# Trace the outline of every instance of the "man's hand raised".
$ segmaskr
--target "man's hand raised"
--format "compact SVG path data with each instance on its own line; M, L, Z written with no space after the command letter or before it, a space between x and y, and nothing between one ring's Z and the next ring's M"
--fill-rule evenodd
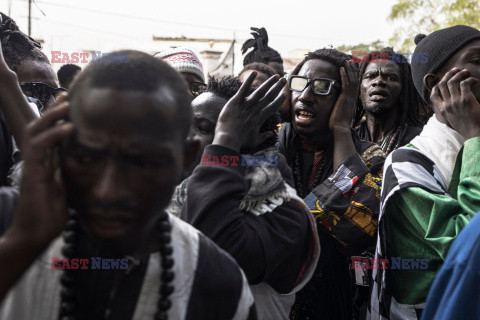
M342 84L341 92L332 110L329 121L329 127L332 133L334 133L339 130L350 132L350 130L359 92L359 81L358 76L355 72L355 67L353 62L348 61L343 65L345 66L340 68L340 72Z
M220 114L217 122L213 144L222 145L238 152L244 146L250 145L258 140L258 137L260 128L267 118L275 114L285 100L282 90L286 82L284 78L278 79L278 76L273 76L265 82L251 94L247 96L249 90L256 76L256 72L252 72L242 85L239 90L227 103L223 108Z
M446 73L439 83L433 88L430 96L435 113L440 114L454 130L458 132L467 140L471 138L480 136L480 105L471 88L478 83L478 79L471 77L467 69L461 70L454 68Z
M58 123L67 117L68 111L68 102L61 99L56 107L46 112L45 116L31 123L25 131L24 140L24 149L22 153L24 161L24 167L17 210L12 225L12 229L31 236L33 240L46 246L49 242L59 235L64 228L67 220L67 209L65 192L61 182L60 170L55 148L63 142L73 131L73 125L68 122Z

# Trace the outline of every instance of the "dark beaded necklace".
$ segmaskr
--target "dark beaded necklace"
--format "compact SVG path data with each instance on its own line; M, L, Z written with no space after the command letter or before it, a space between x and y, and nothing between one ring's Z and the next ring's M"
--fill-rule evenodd
M168 320L168 311L172 304L169 297L174 290L173 282L175 275L172 269L174 264L173 253L173 248L171 244L171 226L168 215L164 210L158 219L159 242L159 247L161 266L162 271L160 277L161 281L161 285L159 289L160 297L157 306L157 310L154 320ZM74 275L74 270L65 269L60 279L62 287L61 292L61 300L59 318L61 320L76 320L75 312L76 304L75 305ZM79 227L76 212L69 212L69 218L63 236L65 244L62 249L62 254L70 261L76 254Z
M323 176L326 164L326 156L324 155L320 166L318 170L315 175L314 181L310 190L308 184L308 180L305 185L303 182L303 162L302 149L298 149L295 154L293 164L293 172L294 180L296 188L298 194L301 198L305 198L310 192L314 188L319 184L322 176Z

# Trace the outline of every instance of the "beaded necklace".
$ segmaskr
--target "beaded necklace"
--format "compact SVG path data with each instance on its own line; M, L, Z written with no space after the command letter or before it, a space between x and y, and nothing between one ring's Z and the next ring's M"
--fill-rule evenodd
M318 168L313 178L311 175L306 184L303 183L303 178L304 174L303 169L303 161L302 150L307 148L303 148L297 150L294 157L293 168L293 173L295 185L298 193L301 198L305 198L310 192L314 188L320 183L320 180L324 173L325 168L326 164L326 158L324 153ZM307 151L313 151L308 149Z
M172 282L175 275L172 269L174 264L173 253L173 248L171 244L171 226L168 215L165 211L162 211L157 226L159 233L159 247L161 266L162 271L160 276L161 284L159 289L160 297L157 307L158 308L154 318L156 320L168 320L168 311L171 306L171 301L169 297L174 290ZM60 279L62 287L60 294L61 300L59 318L61 320L74 320L78 318L75 315L76 305L75 300L75 291L73 287L75 276L74 270L66 269ZM63 234L65 244L62 249L62 254L70 261L75 257L79 230L79 226L77 214L73 211L69 213L69 219L66 225L66 229Z

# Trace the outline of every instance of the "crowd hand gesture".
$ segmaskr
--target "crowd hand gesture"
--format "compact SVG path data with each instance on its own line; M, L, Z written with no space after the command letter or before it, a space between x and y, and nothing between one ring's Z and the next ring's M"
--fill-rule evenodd
M68 116L68 103L65 95L58 99L56 106L46 112L44 116L29 124L24 135L24 148L22 154L24 162L24 167L17 210L15 214L11 229L27 235L33 241L40 246L46 246L61 233L65 226L67 219L67 208L65 192L62 183L56 147L73 133L73 125L68 122L59 122Z
M243 147L257 141L260 128L267 118L276 113L285 99L282 90L286 82L286 80L277 76L273 76L265 82L251 94L247 98L247 94L256 76L256 72L252 72L242 85L239 90L227 103L223 108L220 114L217 122L213 144L222 145L238 152Z
M471 77L467 69L461 70L454 68L446 73L439 83L433 88L430 96L435 113L441 115L451 127L463 136L467 140L471 138L480 136L480 105L477 99L472 92L472 87L478 83L478 79Z
M350 127L351 127L359 92L359 78L355 71L355 67L354 63L350 61L346 61L343 67L340 68L340 72L342 85L341 92L332 110L329 121L329 128L333 134L334 133L339 130L350 132Z

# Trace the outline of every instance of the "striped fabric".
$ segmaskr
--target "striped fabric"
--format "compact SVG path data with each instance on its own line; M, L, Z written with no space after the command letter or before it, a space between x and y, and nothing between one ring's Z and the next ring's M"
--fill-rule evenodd
M230 256L197 230L174 216L170 215L172 226L172 241L174 248L173 254L175 262L173 270L176 275L173 282L174 291L170 297L172 305L168 313L169 319L181 320L218 319L257 319L255 310L254 301L245 276L236 263ZM51 269L51 257L62 257L61 250L64 241L59 237L51 245L42 256L37 259L8 294L0 308L0 320L23 319L50 320L58 318L61 286L60 280L63 270ZM153 319L156 311L159 298L160 276L160 257L158 253L152 253L150 257L132 320L139 320Z
M378 223L378 233L376 250L375 255L375 259L382 259L388 256L386 251L387 245L386 241L385 218L384 219L386 205L391 197L400 190L411 187L421 187L429 192L437 194L448 195L446 182L435 163L419 150L408 147L403 147L396 150L390 154L385 162L383 177L383 185L381 193L381 200L380 213ZM373 320L396 319L409 320L418 319L425 304L415 305L407 305L398 303L390 294L386 285L386 277L385 270L381 269L373 269L373 275L374 283L372 292L368 318Z

